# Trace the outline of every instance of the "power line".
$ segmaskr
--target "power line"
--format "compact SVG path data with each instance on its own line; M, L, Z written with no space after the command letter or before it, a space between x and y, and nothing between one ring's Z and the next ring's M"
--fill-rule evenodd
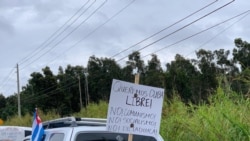
M74 13L64 24L53 33L39 46L35 49L28 55L22 59L21 59L19 63L20 65L23 64L36 55L41 51L45 49L46 48L42 48L45 46L45 47L53 41L63 32L79 18L79 17L70 24L65 29L59 33L58 32L64 28L80 11L88 4L90 0L89 0L81 6L77 11L77 12ZM84 13L86 12L86 10L80 14L80 16ZM56 35L57 33L57 37ZM48 42L50 43L47 43Z
M194 51L201 48L216 38L223 33L229 29L237 23L244 19L245 18L249 15L249 13L243 16L239 19L231 24L227 27L225 28L214 36L202 44L193 51L185 55L185 57L186 57L193 53L194 52L196 52Z
M85 19L85 20L80 23L82 24L80 24L75 28L67 35L61 40L58 42L57 43L53 48L61 42L72 33L78 28L92 16L94 15L92 14L94 14L108 1L106 0L105 0L97 9L88 16L89 17ZM95 4L93 3L87 8L88 10L91 6L91 5ZM48 51L42 55L41 56L45 55ZM77 17L79 18L82 14L79 16ZM95 2L97 0L93 1ZM100 27L101 26L97 27L100 28ZM40 58L39 56L38 60ZM23 66L22 70L24 68ZM81 12L83 13L85 12Z
M192 36L189 36L174 43L170 45L164 47L152 53L146 55L141 58L143 58L152 54L156 53L160 51L162 51L162 50L177 44L191 38L200 34L213 28L225 23L229 21L245 14L249 12L250 10L248 10L244 12L237 15L226 20L212 26L201 31L191 35ZM246 16L249 14L245 15Z
M82 15L83 14L93 6L93 4L97 1L95 0L80 14L80 15L69 25L61 32L60 32L61 34L58 34L54 40L53 40L46 45L47 46L51 44L52 42L53 41L63 33L67 29L81 17ZM51 50L56 47L57 46L53 46L52 49L51 48L41 55L35 59L31 62L21 69L21 70L27 66L33 63L49 52ZM73 29L73 30L58 42L56 43L59 44L61 42L71 34L76 28ZM33 58L36 54L32 56ZM79 25L76 27L79 28Z
M105 21L105 22L98 26L93 30L81 39L74 44L74 45L69 48L68 49L67 51L71 49L77 45L78 44L85 39L90 36L102 27L113 19L120 14L131 5L137 0L133 0L131 1L118 11ZM53 86L52 86L42 91L45 91L54 87L56 87L56 85L55 85ZM60 53L59 57L61 55ZM55 57L57 58L59 56ZM51 63L52 61L52 60L50 61ZM54 58L53 61L54 60L55 60Z
M34 60L30 63L28 64L24 67L21 68L23 69L29 65L33 63L49 52L51 50L61 43L64 39L65 39L70 35L84 23L97 12L100 8L104 6L104 4L108 1L106 0L96 9L83 21L69 33L65 36L60 41L55 44L55 46L54 46L49 50L41 55L35 60ZM91 5L87 8L87 9L91 7ZM93 3L92 4L93 6Z
M4 78L0 86L0 89L4 87L11 78L12 77L10 77L15 70L14 66L5 78Z
M107 1L108 0L106 0L96 9L83 21L70 32L60 40L52 47L48 50L39 56L31 62L25 66L23 67L22 68L22 69L30 65L41 58L42 57L48 53L53 49L56 47L64 40L76 30L84 23L95 14L98 10L102 8Z
M112 19L119 14L131 4L135 1L131 1L131 3L130 3L118 12L105 22L101 25L95 29L82 39L78 41L78 42L71 47L71 48L75 46L80 42L85 39L92 34L97 30L100 28ZM196 13L197 13L202 10L213 4L219 0L216 0L214 1L211 3L210 3L204 7L200 9L188 16L184 18L179 21L175 22L178 23L179 23L179 22L184 20L193 15ZM164 29L162 29L162 31L157 32L159 33L163 31L163 30L167 30L166 29L171 27L170 25L169 27L168 27ZM156 34L151 36L151 37L156 35L157 33ZM36 61L35 59L33 62ZM173 23L172 27L173 25L174 25ZM38 57L37 59L39 59Z
M56 91L58 90L54 90L52 91L38 95L37 94L34 98L34 95L30 95L30 96L24 99L22 99L22 102L25 103L30 103L36 101L38 101L36 100L42 97L47 95L50 96L57 94ZM75 82L74 82L72 83L71 83L62 87L60 87L60 90L65 90L74 86L76 86L79 84ZM39 93L42 91L37 92Z
M86 36L82 39L80 40L75 44L71 48L75 46L80 42L85 39L92 34L97 30L100 28L115 17L116 16L118 15L130 5L135 1L131 1L131 2L115 14L109 19L105 22L96 28ZM156 35L156 34L160 34L158 33L162 32L167 29L180 22L188 18L204 9L210 6L219 0L216 0L212 2L198 10L187 16L173 24L165 28L149 37L148 38L148 39ZM147 40L146 38L145 40Z
M69 28L85 13L93 6L96 1L97 0L94 0L90 5L75 18L74 21L73 21L65 28L55 37L48 43L47 43L45 47L48 46L54 41ZM69 19L68 20L63 26L60 26L62 27L55 32L59 32L59 30L63 28L66 24L70 22L74 17L75 16L88 4L89 0L83 5L82 5L80 9ZM21 68L21 70L24 68L29 65L33 63L37 60L39 59L43 56L42 54L40 58L39 57L32 62L25 66L25 67ZM32 58L39 53L41 52L39 52L30 57L31 58ZM44 53L44 55L47 54L48 50L47 52ZM62 38L61 42L63 40ZM43 49L45 49L44 47Z
M137 50L138 51L140 51L160 41L166 38L167 37L168 37L178 32L191 25L202 19L215 12L225 7L235 1L236 0L233 0L220 7L210 12L195 20L176 30L162 37L147 45ZM118 62L128 57L129 56L126 56L116 61Z
M60 54L50 61L51 62L53 61L60 56L65 52L68 51L79 44L79 43L83 41L87 38L93 34L98 30L109 22L124 11L126 9L136 1L137 0L133 0L130 2L117 12L105 21L105 22L101 24L93 30L90 32L85 36L81 39L79 40L74 44L67 49L65 50Z
M89 34L87 37L86 35L86 38L92 34L93 33ZM218 0L214 1L213 3L217 1ZM57 46L60 42L57 44L56 44ZM40 56L39 58L36 60L40 59ZM36 61L37 60L34 61L32 63ZM97 28L98 29L100 26ZM78 44L78 43L77 42L77 44ZM45 54L46 54L46 53L45 52ZM42 54L42 56L43 56L43 55ZM31 64L31 63L30 62L30 64ZM26 67L26 66L25 65L25 67Z
M53 41L69 27L81 16L86 12L86 10L81 13L80 16L79 16L70 24L65 29L59 33L58 32L64 28L80 11L88 4L90 0L89 0L83 4L77 11L77 12L73 13L75 14L73 15L58 29L52 34L39 46L31 52L30 53L30 54L23 58L19 61L21 65L22 64L23 64L32 58L36 55L41 51L45 49L46 45L46 42L48 46L52 41ZM4 82L7 83L7 81L11 78L10 77L11 74L10 74L2 81L4 81L2 85L3 88ZM57 33L57 37L56 35ZM9 78L8 80L7 77L8 78ZM13 70L14 72L14 69Z
M135 44L134 44L131 46L123 50L112 56L110 57L113 58L126 51L134 47L147 40L153 37L166 30L181 22L190 17L203 10L217 2L219 0L216 0L208 4L194 12L187 16L183 18L168 26L155 33L140 41Z

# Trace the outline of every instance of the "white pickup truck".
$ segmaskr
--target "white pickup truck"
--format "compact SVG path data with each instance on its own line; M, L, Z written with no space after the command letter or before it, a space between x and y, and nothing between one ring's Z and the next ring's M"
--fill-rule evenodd
M63 118L45 122L44 121L43 125L45 129L45 134L42 141L128 141L128 134L110 132L106 130L106 119L86 118L82 118L66 117L68 118ZM156 138L147 136L137 135L133 135L133 141L164 141L163 139L160 135ZM30 136L26 138L22 141L31 141Z

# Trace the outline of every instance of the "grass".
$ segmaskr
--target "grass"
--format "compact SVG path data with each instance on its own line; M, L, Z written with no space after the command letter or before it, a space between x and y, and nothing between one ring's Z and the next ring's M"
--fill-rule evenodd
M210 100L210 105L204 104L197 106L191 104L187 106L176 100L164 108L164 112L167 116L163 116L162 121L161 133L165 140L186 141L246 141L250 141L250 135L249 131L250 127L249 117L250 115L248 111L250 110L249 104L250 104L249 100L244 100L240 98L236 98L233 93L226 95L221 88L217 88L217 94L213 96ZM235 97L233 99L229 97Z
M242 98L238 96L232 92L226 93L220 88L218 88L216 94L210 98L210 104L205 104L195 105L191 104L187 105L183 104L177 97L169 103L164 102L162 112L161 128L160 133L166 141L233 141L250 141L250 101ZM90 103L87 109L83 109L78 113L73 114L73 116L82 117L96 117L105 118L107 115L108 103L104 102L100 102L99 104ZM12 125L27 126L31 126L32 122L32 115L25 115L23 118L14 117L7 121L5 121L4 125ZM39 111L40 116L44 122L45 121L51 119L60 117L52 112L46 115Z

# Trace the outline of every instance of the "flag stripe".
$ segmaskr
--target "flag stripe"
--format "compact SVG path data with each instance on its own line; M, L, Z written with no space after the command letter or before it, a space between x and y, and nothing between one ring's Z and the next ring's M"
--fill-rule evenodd
M41 120L37 113L37 110L35 110L34 117L33 117L32 132L32 141L41 141L42 137L44 133L44 131Z

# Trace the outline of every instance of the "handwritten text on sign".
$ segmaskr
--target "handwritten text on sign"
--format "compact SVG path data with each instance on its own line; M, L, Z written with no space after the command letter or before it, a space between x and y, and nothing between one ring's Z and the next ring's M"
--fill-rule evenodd
M131 134L136 134L156 137L159 133L161 116L162 105L164 94L164 89L147 86L130 83L114 79L112 85L108 112L107 125L107 129L108 131L124 133ZM132 123L133 127L130 127Z

